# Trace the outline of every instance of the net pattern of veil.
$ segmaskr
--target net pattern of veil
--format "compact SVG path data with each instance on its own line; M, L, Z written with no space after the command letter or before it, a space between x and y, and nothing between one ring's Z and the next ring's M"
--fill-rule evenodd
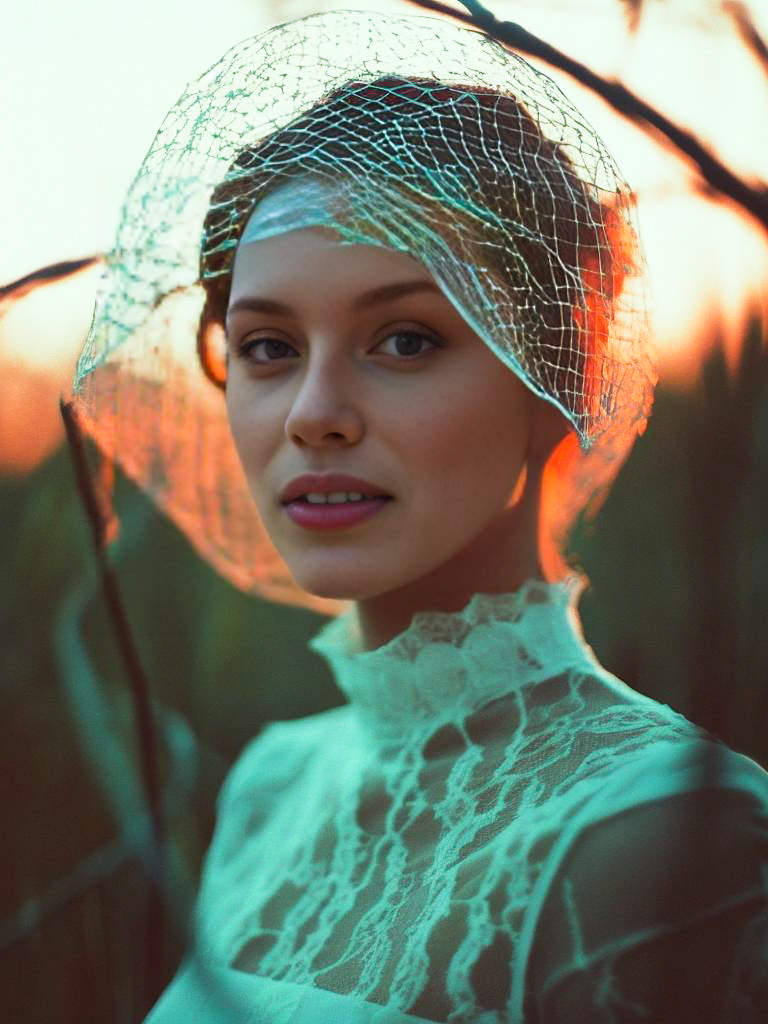
M560 459L557 509L580 509L610 482L647 421L657 374L645 308L645 271L631 192L595 130L551 80L489 37L431 17L395 17L369 12L337 10L287 23L239 44L189 87L167 115L131 187L105 267L91 329L77 365L73 397L81 425L161 507L219 572L243 589L332 613L342 609L297 587L264 528L248 490L228 426L221 386L226 376L223 320L235 251L253 209L285 182L303 178L334 193L322 214L343 243L378 246L409 254L425 266L445 295L486 345L534 394L556 406L573 429L568 472ZM284 218L275 215L274 231L285 230Z
M310 644L331 666L349 704L305 719L271 724L244 750L221 792L216 833L206 862L197 911L196 950L150 1018L151 1024L182 1020L319 1024L330 1021L393 1024L409 1020L480 1024L650 1020L756 1022L768 992L768 774L663 704L640 695L602 668L583 638L575 604L584 581L574 576L560 584L531 580L513 594L475 596L459 613L419 613L406 631L380 649L361 651L352 612L330 622Z

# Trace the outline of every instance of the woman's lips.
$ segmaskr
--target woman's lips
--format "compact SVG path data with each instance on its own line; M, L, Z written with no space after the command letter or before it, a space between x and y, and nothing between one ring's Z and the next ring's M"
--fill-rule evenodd
M352 476L334 471L322 473L305 473L295 478L284 487L280 495L280 500L283 505L313 493L353 492L372 497L391 496L383 488L374 483Z
M288 516L298 525L308 529L319 530L328 530L349 527L369 519L383 509L392 499L388 497L374 497L357 501L317 504L298 499L289 502L283 506Z

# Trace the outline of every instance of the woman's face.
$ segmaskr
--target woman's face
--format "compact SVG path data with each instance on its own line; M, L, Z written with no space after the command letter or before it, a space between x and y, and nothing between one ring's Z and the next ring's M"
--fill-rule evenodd
M529 436L530 391L482 342L439 289L425 267L407 255L378 247L341 245L329 230L311 227L240 246L236 256L227 320L228 372L226 398L232 434L263 524L300 587L320 597L363 600L388 593L434 572L499 524L521 475ZM343 474L359 478L389 497L365 506L372 512L362 516L352 501L319 506L316 499L285 504L284 491L298 476L309 474Z

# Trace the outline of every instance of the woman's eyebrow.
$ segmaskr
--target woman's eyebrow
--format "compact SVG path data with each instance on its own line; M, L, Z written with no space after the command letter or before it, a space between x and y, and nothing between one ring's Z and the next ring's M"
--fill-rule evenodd
M351 309L356 310L363 309L413 293L427 291L441 293L435 282L420 279L381 286L365 293L357 298L352 304Z
M425 291L440 293L440 289L433 282L422 280L400 282L375 288L357 297L351 305L352 311L357 311L410 294ZM238 299L227 308L228 317L240 312L248 312L290 316L294 313L291 307L283 303L270 299L251 296Z

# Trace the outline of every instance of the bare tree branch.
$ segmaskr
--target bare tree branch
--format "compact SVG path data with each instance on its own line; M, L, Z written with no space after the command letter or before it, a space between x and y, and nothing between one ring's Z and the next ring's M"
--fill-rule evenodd
M0 306L7 299L19 299L35 288L75 274L99 261L102 256L89 256L82 258L65 261L46 266L36 270L6 285L0 286Z
M744 3L739 0L724 0L722 7L723 12L732 18L746 47L750 50L762 66L764 71L768 75L768 45L758 32Z
M145 925L146 941L147 988L149 993L155 993L161 985L164 970L163 951L167 938L168 921L165 894L167 885L168 851L168 829L163 802L159 744L150 688L126 614L116 574L107 553L110 510L103 507L90 469L83 432L73 403L61 398L60 409L72 460L76 483L91 530L94 551L101 579L102 591L130 686L137 737L141 778L151 827L152 845L146 852L150 884Z
M476 23L472 15L449 6L439 0L410 0L420 7L427 10L432 10L438 13L450 16L468 25L475 25Z
M417 6L437 12L478 28L508 47L540 59L564 72L599 95L614 109L648 133L661 138L695 167L704 182L718 195L731 200L760 224L764 231L768 232L768 182L751 185L728 168L689 131L677 125L619 82L601 77L581 63L529 32L516 22L500 21L477 0L459 0L468 11L469 15L437 0L409 0Z
M163 862L167 830L162 803L159 747L149 685L126 614L116 575L107 554L110 510L104 508L97 491L88 461L83 433L73 403L61 398L60 408L72 459L76 482L91 530L94 549L107 609L112 621L121 656L131 688L139 744L141 775L149 811L158 865Z

